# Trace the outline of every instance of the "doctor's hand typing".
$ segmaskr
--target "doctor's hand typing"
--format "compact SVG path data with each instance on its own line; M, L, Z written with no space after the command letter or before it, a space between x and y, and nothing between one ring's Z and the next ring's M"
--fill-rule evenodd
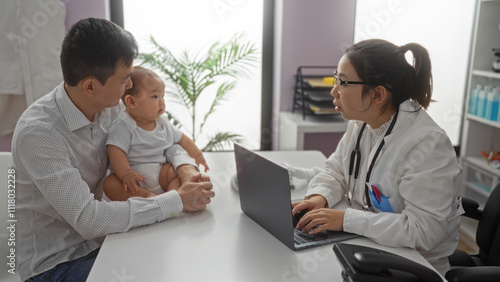
M295 216L299 211L303 211L305 212L313 210L327 207L327 201L323 196L319 195L314 195L309 198L308 199L292 203L292 215Z
M315 209L308 212L300 219L296 227L298 229L305 233L315 234L319 232L327 230L332 231L342 231L343 229L344 211L331 209L327 208L323 208L319 209Z
M320 195L314 195L307 199L302 201L292 203L292 213L294 217L300 210L306 213L298 222L296 228L305 233L309 232L311 230L310 234L315 234L324 230L337 231L343 231L343 225L344 211L334 210L328 208L326 199Z

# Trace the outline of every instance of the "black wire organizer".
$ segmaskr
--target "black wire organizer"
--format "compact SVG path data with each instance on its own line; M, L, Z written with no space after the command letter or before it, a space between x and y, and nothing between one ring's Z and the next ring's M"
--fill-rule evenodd
M333 87L333 83L326 78L327 82L323 79L326 77L332 77L337 67L335 66L298 66L295 78L293 105L292 112L296 110L300 110L303 116L303 120L305 120L307 115L326 116L337 115L340 113L336 111L333 102L333 98L331 95L331 91Z

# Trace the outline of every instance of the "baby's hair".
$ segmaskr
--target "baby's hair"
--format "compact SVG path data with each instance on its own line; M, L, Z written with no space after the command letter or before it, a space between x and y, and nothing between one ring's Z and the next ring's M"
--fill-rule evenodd
M155 72L149 69L139 66L134 66L132 76L131 74L131 79L133 84L132 88L129 89L125 91L125 93L122 97L123 102L125 102L125 97L128 95L132 95L130 96L136 97L138 87L146 87L146 89L150 79L158 80L156 79L161 79Z

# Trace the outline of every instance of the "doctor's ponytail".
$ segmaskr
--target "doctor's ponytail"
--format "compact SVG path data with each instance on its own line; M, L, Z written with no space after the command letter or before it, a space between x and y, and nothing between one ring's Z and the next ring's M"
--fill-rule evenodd
M400 47L401 52L405 55L407 51L411 51L413 56L413 64L412 66L415 72L415 76L411 90L412 94L409 97L417 101L422 107L427 108L431 102L432 92L432 81L431 64L429 55L427 50L422 46L418 44L414 43L410 43Z
M396 107L406 100L411 99L419 103L422 107L426 109L432 100L432 75L430 58L426 49L422 46L416 43L410 43L399 47L385 40L377 39L371 39L356 43L345 51L345 55L353 66L361 80L367 83L364 88L365 94L371 87L384 86L392 95L392 104ZM410 64L404 55L410 50L413 56L413 62Z

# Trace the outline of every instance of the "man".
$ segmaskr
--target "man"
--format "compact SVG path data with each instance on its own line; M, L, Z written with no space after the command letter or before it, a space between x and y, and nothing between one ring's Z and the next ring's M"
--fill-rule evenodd
M73 26L64 39L61 54L61 63L64 81L51 92L32 104L19 119L13 138L12 153L16 174L17 243L18 271L22 280L35 281L63 281L69 277L74 281L85 281L96 257L104 236L111 233L125 232L132 228L161 221L185 211L196 211L204 209L214 195L211 182L200 182L204 177L195 169L194 162L180 146L174 146L166 152L169 160L177 170L183 184L179 189L148 199L134 197L125 202L102 202L102 182L108 166L105 144L109 127L122 108L119 102L126 89L131 88L132 63L137 51L137 45L132 35L111 22L101 19L88 18L80 21Z

